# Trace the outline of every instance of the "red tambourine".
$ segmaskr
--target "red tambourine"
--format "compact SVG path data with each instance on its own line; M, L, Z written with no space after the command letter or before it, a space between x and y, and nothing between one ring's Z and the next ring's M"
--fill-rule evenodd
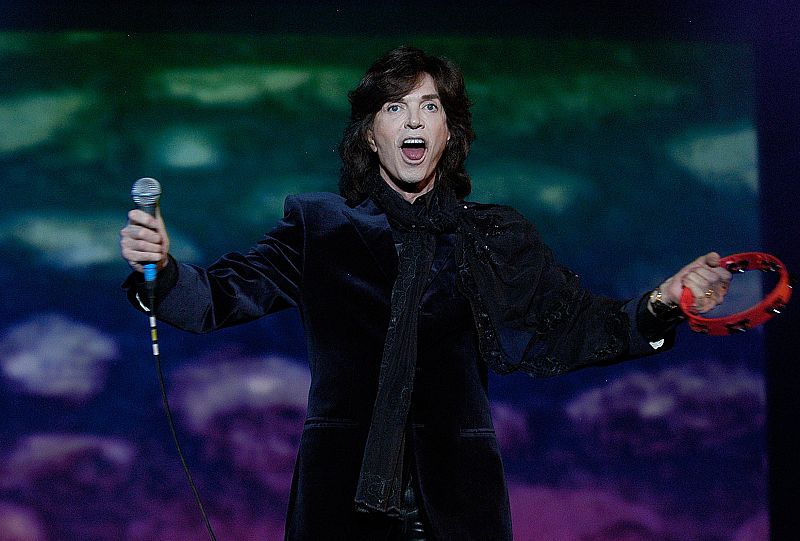
M781 312L789 301L792 291L791 279L786 268L779 259L767 253L755 252L734 254L721 258L719 265L724 267L732 273L760 270L764 272L776 272L780 274L777 284L769 294L761 302L749 309L718 318L706 318L697 314L694 310L695 297L689 288L684 288L680 301L680 308L686 316L690 327L693 331L705 334L718 336L744 332L762 324Z

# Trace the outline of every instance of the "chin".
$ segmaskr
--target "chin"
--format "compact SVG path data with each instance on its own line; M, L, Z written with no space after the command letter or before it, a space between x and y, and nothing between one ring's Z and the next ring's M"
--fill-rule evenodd
M423 183L430 179L430 175L414 175L412 176L407 176L399 180L402 185L419 185Z
M387 171L385 177L382 173L383 178L401 190L409 192L414 192L430 177L421 172L414 174L415 173L399 176L401 175L393 175Z

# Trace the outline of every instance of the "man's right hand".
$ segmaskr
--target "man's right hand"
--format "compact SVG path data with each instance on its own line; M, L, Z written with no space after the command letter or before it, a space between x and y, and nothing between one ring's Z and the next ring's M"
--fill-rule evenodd
M135 209L128 212L128 223L120 232L120 248L122 256L134 271L143 272L143 265L149 263L156 263L158 271L168 264L169 240L160 210L156 209L156 218L141 210Z

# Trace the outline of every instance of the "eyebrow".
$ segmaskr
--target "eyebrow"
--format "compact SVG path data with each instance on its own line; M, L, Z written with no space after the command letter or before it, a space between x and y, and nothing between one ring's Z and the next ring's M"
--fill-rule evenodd
M435 93L431 94L427 94L420 96L420 100L422 101L433 100L435 99L441 101L439 94ZM403 102L407 101L405 95L404 97L400 99L395 102L390 101L386 103L394 103Z

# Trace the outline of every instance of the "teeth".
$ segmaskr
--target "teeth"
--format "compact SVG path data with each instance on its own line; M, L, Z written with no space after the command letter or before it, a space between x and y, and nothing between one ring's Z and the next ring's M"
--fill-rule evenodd
M403 144L423 144L425 143L423 139L419 138L409 138L403 140Z

